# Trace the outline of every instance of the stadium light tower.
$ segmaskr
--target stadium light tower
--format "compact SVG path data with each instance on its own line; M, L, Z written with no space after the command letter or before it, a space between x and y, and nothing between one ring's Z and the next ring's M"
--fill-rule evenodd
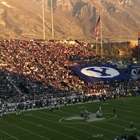
M137 60L139 63L140 59L139 61L140 53L140 30L138 33L138 55Z
M43 24L42 22L43 26L43 39L45 39L45 25L44 12L44 0L42 0L42 20Z
M51 22L52 26L52 39L54 39L54 20L53 7L53 0L51 0L51 20L52 24Z

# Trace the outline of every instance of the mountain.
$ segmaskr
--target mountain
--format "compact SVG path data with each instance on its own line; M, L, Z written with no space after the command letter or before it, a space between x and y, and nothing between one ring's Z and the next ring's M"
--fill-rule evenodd
M95 25L100 13L101 13L101 17L103 38L103 42L112 41L120 41L133 40L137 40L137 34L140 29L140 12L139 10L140 0L52 0L53 4L54 22L54 35L55 39L76 39L85 41L86 40L94 41L94 29ZM0 0L0 39L24 39L39 38L43 38L43 34L42 27L43 23L42 16L42 0ZM52 28L51 19L51 0L44 0L44 9L45 29L46 39L51 39Z

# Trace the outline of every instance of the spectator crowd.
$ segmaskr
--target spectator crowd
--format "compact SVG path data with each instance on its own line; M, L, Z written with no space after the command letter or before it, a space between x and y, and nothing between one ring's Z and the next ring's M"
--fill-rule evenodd
M24 100L31 100L39 98L43 96L52 96L56 97L69 96L73 94L80 95L78 96L85 95L90 96L102 94L106 94L107 92L109 98L124 96L128 93L133 93L138 94L134 91L139 89L140 84L136 81L131 79L126 81L120 80L120 81L93 83L93 84L85 82L82 78L77 76L68 66L75 66L91 64L95 65L96 64L100 65L101 64L105 64L109 63L104 59L103 60L100 56L96 56L94 52L88 47L83 46L78 44L76 45L68 45L70 44L52 42L41 40L0 40L0 98L6 100L17 100L24 97Z

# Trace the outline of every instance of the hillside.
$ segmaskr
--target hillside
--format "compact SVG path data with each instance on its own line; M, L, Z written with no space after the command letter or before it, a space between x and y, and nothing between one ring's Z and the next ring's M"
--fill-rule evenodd
M55 39L74 39L87 40L94 41L94 28L95 24L100 12L101 12L101 18L103 29L103 41L118 41L137 40L137 33L140 29L140 14L139 10L140 0L53 0L54 10L54 31ZM42 5L41 0L0 0L0 38L2 39L9 38L7 39L14 38L26 39L35 38L43 38L42 27ZM45 31L47 39L51 39L51 15L50 0L44 0L45 10Z

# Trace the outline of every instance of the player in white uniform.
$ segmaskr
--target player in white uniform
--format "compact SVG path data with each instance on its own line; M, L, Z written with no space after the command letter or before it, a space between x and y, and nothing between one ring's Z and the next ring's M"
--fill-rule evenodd
M17 105L16 108L16 115L20 115L20 105Z
M99 118L99 109L96 113L96 117Z
M100 115L102 115L102 111L101 107L99 107L99 111Z

